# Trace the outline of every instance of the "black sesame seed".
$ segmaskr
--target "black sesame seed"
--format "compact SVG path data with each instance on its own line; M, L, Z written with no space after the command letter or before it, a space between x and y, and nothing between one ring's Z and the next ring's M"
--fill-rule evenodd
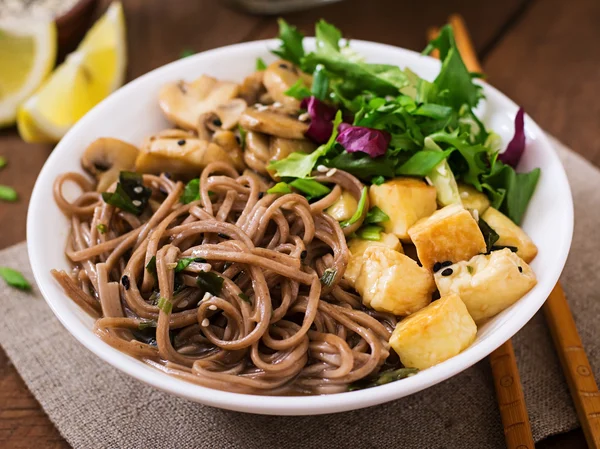
M220 119L219 118L215 118L212 123L217 127L221 127L222 125L222 123Z
M177 144L180 146L181 146L185 145L186 141L185 139L180 139L182 140L178 140Z
M264 196L265 192L259 192L258 197L260 199L262 199Z
M520 265L518 268L518 269L520 273L523 273L523 269Z
M305 259L307 256L307 251L305 250L304 249L301 253L300 257L302 258L300 259Z
M129 290L130 286L130 281L127 275L125 275L121 278L121 282L125 290Z
M199 263L206 263L207 261L207 260L203 258L197 257L198 258L194 258L194 262Z
M453 270L451 268L447 268L443 270L441 274L443 276L449 276L453 274Z
M446 261L441 263L441 268L447 267L453 264L451 261Z
M227 235L222 233L218 233L218 236L221 238L227 239L230 237Z
M436 262L433 266L433 271L435 272L439 271L442 267L441 263L440 262Z
M241 143L241 139L239 135L238 137L236 134L235 138L238 145L242 144Z

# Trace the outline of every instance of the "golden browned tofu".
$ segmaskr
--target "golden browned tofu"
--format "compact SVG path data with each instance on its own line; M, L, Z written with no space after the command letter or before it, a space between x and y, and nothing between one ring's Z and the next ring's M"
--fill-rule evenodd
M436 198L436 189L419 180L411 178L397 178L379 185L371 185L369 189L370 206L377 206L389 216L389 220L382 223L385 232L394 234L404 241L409 241L408 229L421 218L427 217L434 213L437 207Z
M486 252L486 244L477 223L469 211L460 205L454 204L442 208L429 217L421 220L409 229L408 233L416 248L419 259L423 266L431 270L436 262L456 262L469 259L475 255Z
M526 233L522 229L506 216L494 208L491 207L481 216L489 225L493 229L498 233L499 239L495 244L499 246L512 246L518 249L517 254L527 263L531 262L536 256L538 251L537 247Z
M381 233L379 241L364 240L356 237L351 239L348 243L348 247L351 254L346 270L343 277L353 286L354 286L362 265L364 252L370 247L386 247L399 252L403 254L403 249L399 239L394 234Z
M326 209L326 213L333 217L336 221L342 221L350 219L357 209L358 205L358 202L350 192L344 190L338 200L333 203L330 207Z
M415 261L400 252L380 246L371 246L365 250L360 271L354 286L361 296L364 304L368 307L378 311L391 313L395 315L404 316L416 312L430 303L435 286L431 273L418 265Z
M488 198L484 193L477 191L474 187L467 185L463 184L459 184L458 188L461 201L465 209L470 210L477 210L480 217L490 206L490 202Z
M457 263L436 272L434 277L441 295L459 294L474 320L478 323L499 313L517 301L535 286L537 281L535 275L529 266L516 254L507 249L493 251L488 255L478 255L469 260Z
M407 367L425 369L442 362L460 353L472 344L476 337L477 328L475 323L469 314L465 305L458 295L443 296L426 307L401 321L397 325L389 341L391 346L399 356L402 363Z

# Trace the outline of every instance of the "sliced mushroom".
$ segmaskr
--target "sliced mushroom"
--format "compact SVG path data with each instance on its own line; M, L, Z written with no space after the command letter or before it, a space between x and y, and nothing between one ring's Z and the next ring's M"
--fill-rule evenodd
M233 131L219 130L213 136L213 142L218 145L226 151L231 159L236 169L241 170L245 168L243 157L243 153L238 140L238 139Z
M269 65L264 72L263 82L267 91L274 101L279 102L287 106L298 110L300 106L300 101L284 93L293 86L301 77L300 72L291 62L280 60Z
M265 88L263 83L263 79L264 71L257 71L252 74L246 77L242 83L240 89L239 96L249 104L253 104L259 101L261 95L265 93Z
M276 160L280 160L285 158L294 152L307 153L311 153L318 147L313 143L307 140L300 140L288 139L277 137L271 137L269 145L269 154L268 161ZM268 173L274 180L278 181L280 179L275 175L275 171L267 169Z
M260 190L264 192L264 191L268 190L270 182L265 178L254 171L250 169L245 169L241 175L246 176L254 179L258 184L260 188Z
M239 85L233 82L221 81L203 74L201 77L191 82L181 81L167 84L161 88L159 95L159 104L163 112L168 119L182 128L191 130L195 129L199 116L206 112L214 111L220 105L236 97L239 91Z
M258 109L255 107L248 108L241 116L239 122L242 128L275 136L291 139L304 139L304 134L307 130L309 125L300 121L282 109Z
M214 133L220 129L221 129L222 124L221 120L217 114L213 112L208 112L201 114L198 120L197 134L199 139L204 140L210 141Z
M258 173L269 176L269 174L266 167L270 160L269 141L269 137L263 134L253 131L249 131L246 136L246 144L244 154L244 160L249 167Z
M218 106L214 111L219 118L221 122L221 128L225 130L229 130L233 128L238 124L240 116L244 112L247 107L247 103L243 99L237 98L229 101Z
M120 171L132 171L135 167L135 162L139 152L137 147L121 140L113 138L98 138L87 147L81 159L81 163L84 169L95 176L97 180L97 192L105 192L112 184L118 180Z
M135 163L136 170L145 173L155 173L168 172L176 174L196 175L211 162L222 161L237 165L224 148L214 143L191 136L185 139L165 137L150 137L142 147Z

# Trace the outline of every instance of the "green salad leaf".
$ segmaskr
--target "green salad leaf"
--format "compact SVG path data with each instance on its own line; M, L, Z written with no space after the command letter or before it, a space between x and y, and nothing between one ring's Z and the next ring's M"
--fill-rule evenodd
M296 65L300 66L301 60L305 54L303 44L303 34L298 31L296 27L290 25L284 20L280 18L278 21L280 34L279 33L280 44L279 48L270 51L273 53L283 59L290 61Z

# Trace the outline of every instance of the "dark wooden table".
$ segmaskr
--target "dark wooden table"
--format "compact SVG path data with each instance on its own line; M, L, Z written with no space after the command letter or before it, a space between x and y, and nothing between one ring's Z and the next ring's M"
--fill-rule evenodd
M600 38L600 2L596 0L507 0L500 2L469 0L435 0L417 2L394 0L348 0L341 3L288 15L284 17L310 35L314 22L321 17L336 24L351 38L372 40L418 50L424 47L424 33L427 26L443 24L449 14L457 11L465 17L490 82L521 105L540 125L594 163L600 166L600 103L597 99L600 88L600 64L597 57ZM181 50L190 49L197 52L229 44L271 37L277 32L275 18L249 15L228 8L216 0L172 0L168 1L123 0L126 12L129 57L128 80L180 57ZM4 353L0 348L0 446L4 448L65 448L69 447L49 420ZM51 150L51 146L24 144L13 129L0 131L0 154L9 160L9 165L0 174L0 183L15 186L21 199L15 204L0 203L0 249L24 240L27 204L38 173ZM585 444L581 431L576 431L549 438L537 446L543 448L584 448Z

